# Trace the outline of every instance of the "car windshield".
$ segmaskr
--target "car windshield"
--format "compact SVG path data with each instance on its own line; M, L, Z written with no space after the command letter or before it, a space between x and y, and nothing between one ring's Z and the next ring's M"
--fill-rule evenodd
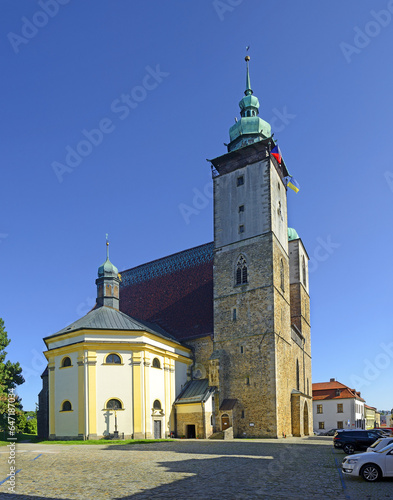
M393 450L393 443L392 443L377 451L377 453L385 453L385 452Z

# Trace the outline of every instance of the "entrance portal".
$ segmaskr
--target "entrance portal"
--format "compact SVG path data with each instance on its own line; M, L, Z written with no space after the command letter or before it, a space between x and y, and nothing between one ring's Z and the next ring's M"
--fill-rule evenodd
M161 439L161 420L154 420L154 439Z
M196 438L196 434L195 425L187 425L187 438L190 439L194 439Z
M309 435L309 425L308 410L308 406L306 401L305 400L304 406L303 425L304 435Z
M230 427L230 420L228 415L227 414L223 414L221 418L222 428L223 431Z

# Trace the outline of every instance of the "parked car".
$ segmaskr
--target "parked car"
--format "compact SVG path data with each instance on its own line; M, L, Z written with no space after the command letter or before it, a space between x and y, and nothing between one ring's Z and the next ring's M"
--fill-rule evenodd
M376 452L369 452L348 456L345 457L342 463L342 472L347 475L355 476L359 475L367 481L372 482L376 481L384 477L393 477L393 443Z
M390 428L376 428L371 430L376 430L382 432L386 437L393 436L393 430Z
M374 452L378 451L386 446L390 445L388 444L393 444L393 437L382 437L378 439L372 444L372 445L368 447L366 451L369 452Z
M323 431L318 434L320 436L334 436L335 432L339 430L339 429L338 429L335 428L331 429L327 431Z
M380 438L379 433L372 430L367 431L365 430L346 430L341 432L336 432L336 433L333 439L333 443L335 448L342 448L346 454L353 454L357 450L366 450L368 446L371 446L376 440Z

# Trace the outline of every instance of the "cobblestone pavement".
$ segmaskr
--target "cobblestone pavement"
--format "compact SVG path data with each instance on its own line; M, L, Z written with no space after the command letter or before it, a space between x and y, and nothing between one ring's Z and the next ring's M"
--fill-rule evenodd
M0 484L0 498L12 500L39 499L159 499L278 499L320 499L353 500L393 498L393 480L387 479L377 484L369 484L359 478L342 478L337 465L341 464L344 454L332 448L332 439L316 437L301 439L213 441L203 440L187 440L127 446L110 446L82 445L78 446L23 444L17 445L16 465L17 469L15 493L8 493L8 480ZM0 447L0 482L4 480L9 472L7 448Z

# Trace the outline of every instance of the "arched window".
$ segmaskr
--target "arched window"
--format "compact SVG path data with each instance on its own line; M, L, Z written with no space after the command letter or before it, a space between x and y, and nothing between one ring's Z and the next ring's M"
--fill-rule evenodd
M64 357L61 363L61 367L67 367L72 366L71 359L67 356L68 357Z
M153 404L153 409L156 410L160 410L162 409L161 402L157 399L156 399Z
M161 368L161 364L159 359L158 358L154 358L152 364L153 367L156 368Z
M70 402L70 401L67 400L63 402L61 407L61 411L72 411L72 406Z
M240 256L237 262L236 271L236 285L248 283L248 276L247 263L244 257Z
M112 353L110 354L108 354L105 360L105 363L108 364L121 364L121 359L119 355Z
M282 290L283 292L284 290L284 266L283 261L284 260L280 259L280 286Z
M106 405L106 409L116 410L121 409L122 409L122 403L117 399L109 399Z
M299 363L297 359L296 361L296 388L299 392L300 388L300 382L299 367Z
M303 255L302 260L302 266L303 282L305 287L307 287L307 281L306 270L305 259Z

